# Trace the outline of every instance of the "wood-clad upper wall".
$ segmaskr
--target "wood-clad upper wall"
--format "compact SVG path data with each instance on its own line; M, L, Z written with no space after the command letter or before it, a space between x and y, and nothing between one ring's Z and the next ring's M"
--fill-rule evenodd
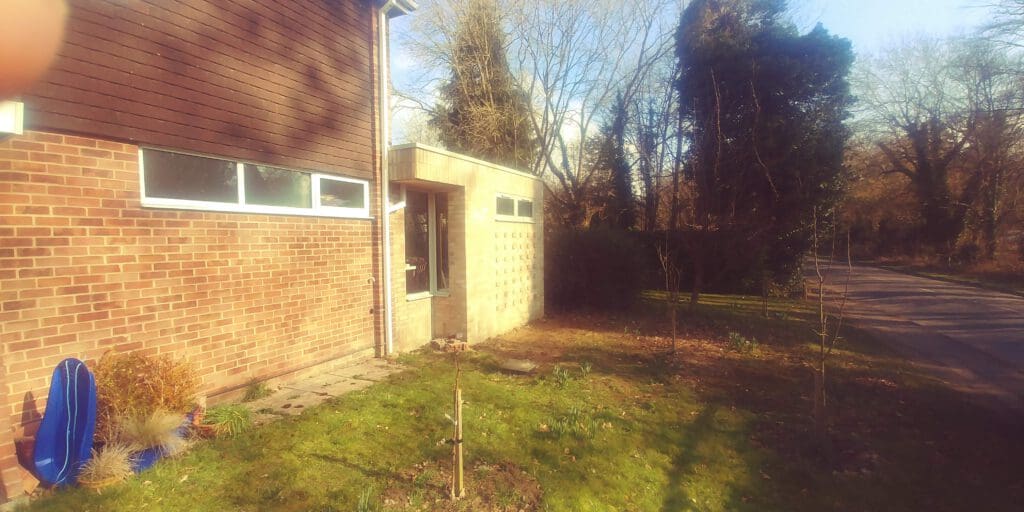
M51 70L25 97L28 125L35 130L59 131L306 169L335 172L371 179L374 159L373 28L374 6L367 0L72 0L65 44Z

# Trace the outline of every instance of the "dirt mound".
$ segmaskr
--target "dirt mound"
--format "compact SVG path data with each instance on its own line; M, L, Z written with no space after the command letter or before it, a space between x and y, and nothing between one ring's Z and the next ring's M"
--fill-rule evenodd
M495 463L478 462L466 469L466 497L456 501L449 500L451 462L425 462L399 472L401 479L390 486L382 495L384 510L408 510L441 511L471 510L475 512L528 512L537 510L541 499L541 489L537 480L514 464L505 462Z

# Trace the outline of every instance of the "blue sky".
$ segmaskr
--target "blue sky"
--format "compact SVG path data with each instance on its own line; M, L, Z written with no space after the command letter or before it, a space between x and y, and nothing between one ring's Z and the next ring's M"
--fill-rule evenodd
M821 22L830 32L851 39L856 53L876 53L901 40L921 35L937 36L956 35L970 32L974 28L990 20L990 10L980 6L992 0L791 0L790 4L795 13L795 18L800 27L806 29L812 28L816 22Z

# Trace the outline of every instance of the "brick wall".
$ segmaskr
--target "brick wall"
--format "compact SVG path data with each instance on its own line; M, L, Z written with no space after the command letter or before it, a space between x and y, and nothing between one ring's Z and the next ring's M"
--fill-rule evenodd
M140 208L136 146L54 133L30 132L0 142L0 339L4 363L0 389L8 399L0 402L0 474L8 488L6 460L11 432L34 427L23 420L43 411L51 369L64 357L96 358L107 350L134 350L183 358L198 368L205 392L212 394L246 384L250 379L276 375L344 356L374 354L377 298L373 276L378 268L374 221L147 209Z
M0 419L0 504L21 494L21 475L17 463L14 440L14 431L9 418L4 414ZM7 410L8 404L8 393L5 384L6 373L4 368L5 360L2 352L3 346L0 346L0 373L0 395L0 410Z

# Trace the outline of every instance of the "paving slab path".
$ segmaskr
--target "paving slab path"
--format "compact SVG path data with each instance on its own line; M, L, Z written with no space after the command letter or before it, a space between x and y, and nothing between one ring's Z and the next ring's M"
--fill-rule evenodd
M1024 298L970 286L903 274L865 265L854 265L849 284L847 314L852 321L911 358L953 387L972 394L980 401L1024 416ZM846 277L846 264L834 264L831 271L825 295L834 297L843 290ZM813 264L805 265L807 278L816 283Z
M284 416L300 414L308 408L316 406L334 397L364 388L382 380L392 374L403 370L404 366L382 359L369 359L351 365L328 370L276 386L276 391L266 397L245 403L247 407L255 413L255 424L262 424Z

